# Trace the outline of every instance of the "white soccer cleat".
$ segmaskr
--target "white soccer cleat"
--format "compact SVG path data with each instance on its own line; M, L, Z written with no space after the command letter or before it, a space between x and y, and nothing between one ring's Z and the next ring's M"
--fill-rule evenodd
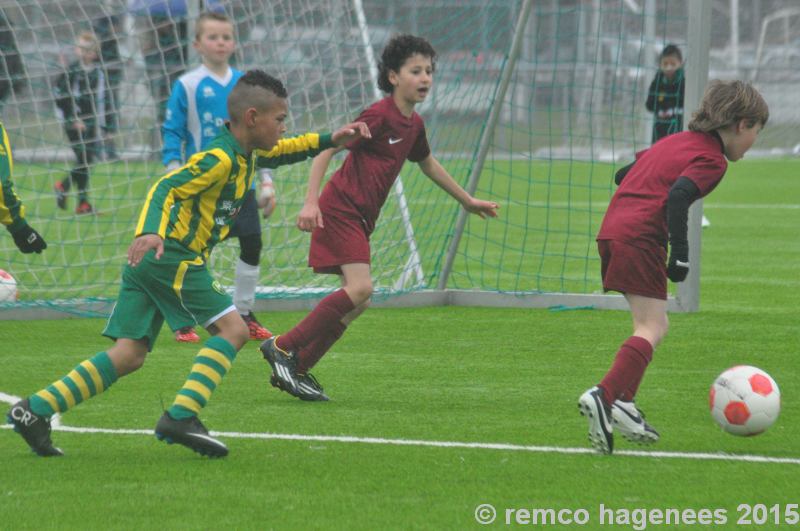
M580 396L578 406L581 414L587 418L589 427L589 440L592 445L599 453L610 454L613 452L613 429L611 419L611 409L604 399L603 392L599 387L595 386L585 392Z
M626 440L637 443L646 444L651 444L657 442L660 437L658 432L646 422L643 414L636 406L634 402L627 402L620 400L616 400L611 409L613 426Z

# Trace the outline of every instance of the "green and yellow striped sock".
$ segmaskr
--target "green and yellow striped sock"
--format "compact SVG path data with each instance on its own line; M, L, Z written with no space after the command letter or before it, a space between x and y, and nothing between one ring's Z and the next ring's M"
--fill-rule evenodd
M178 393L173 404L167 411L173 419L182 419L196 416L206 404L211 395L231 366L236 356L236 349L226 340L217 336L208 339L196 357L189 376L182 388Z
M102 351L93 357L82 362L64 377L36 393L29 398L31 410L38 415L50 417L55 413L62 413L89 398L103 392L118 379L117 373L107 353Z

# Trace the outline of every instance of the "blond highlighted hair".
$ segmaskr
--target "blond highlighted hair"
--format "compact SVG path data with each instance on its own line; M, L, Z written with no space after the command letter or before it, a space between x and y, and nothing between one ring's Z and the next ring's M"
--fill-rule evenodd
M689 131L709 132L732 126L744 119L748 127L752 127L759 122L763 127L769 119L769 111L768 106L762 96L751 84L737 80L729 81L713 80L708 84L699 107L693 114L688 126Z
M199 41L204 29L204 23L208 21L215 21L227 23L233 27L233 22L228 16L223 13L213 12L207 12L200 13L195 23L195 40Z
M99 54L100 50L100 45L99 41L97 37L93 32L89 31L82 31L77 35L76 40L76 45L80 46L80 43L83 42L89 44L94 52Z

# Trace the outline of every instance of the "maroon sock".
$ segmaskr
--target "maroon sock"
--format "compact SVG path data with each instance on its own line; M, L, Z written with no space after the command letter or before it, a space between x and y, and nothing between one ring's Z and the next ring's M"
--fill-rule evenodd
M337 321L336 326L327 330L325 334L316 338L298 352L298 358L297 373L302 374L307 372L316 365L332 346L343 334L347 327L341 321Z
M653 347L646 339L636 336L630 336L622 345L617 353L612 366L599 385L604 392L606 400L610 406L618 397L627 400L632 400L643 377L645 371L652 358Z
M354 304L344 289L340 289L323 298L318 304L304 319L288 332L279 336L276 340L277 346L283 350L297 352L317 338L322 337L330 329L335 328L344 316L355 308Z

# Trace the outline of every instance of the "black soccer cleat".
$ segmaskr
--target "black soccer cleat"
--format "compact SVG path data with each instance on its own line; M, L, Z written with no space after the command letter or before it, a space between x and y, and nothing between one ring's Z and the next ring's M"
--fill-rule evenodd
M330 401L329 397L325 394L322 387L313 375L308 374L298 375L298 385L295 392L290 389L273 374L270 378L270 384L275 387L292 395L293 396L306 401Z
M589 428L589 440L592 445L599 453L610 454L613 452L613 431L611 419L611 407L607 404L603 395L603 390L596 386L584 392L580 397L578 405L581 415L587 417Z
M170 444L177 443L183 445L201 455L216 458L228 456L228 448L220 441L210 436L208 431L197 416L184 419L176 420L165 411L156 425L155 434L157 438Z
M30 408L28 399L24 399L13 405L7 414L7 419L9 424L13 425L13 429L20 434L32 450L38 455L43 457L62 456L63 454L62 450L53 446L50 435L51 431L50 419L46 417L35 414Z
M274 386L291 394L296 396L298 384L296 371L297 363L297 356L292 352L287 352L279 348L275 343L278 336L275 336L263 342L260 347L263 356L270 365L273 371L273 376L277 381L277 385L273 384Z
M298 399L309 401L329 401L329 397L324 392L322 387L314 376L310 372L302 375L298 375Z

